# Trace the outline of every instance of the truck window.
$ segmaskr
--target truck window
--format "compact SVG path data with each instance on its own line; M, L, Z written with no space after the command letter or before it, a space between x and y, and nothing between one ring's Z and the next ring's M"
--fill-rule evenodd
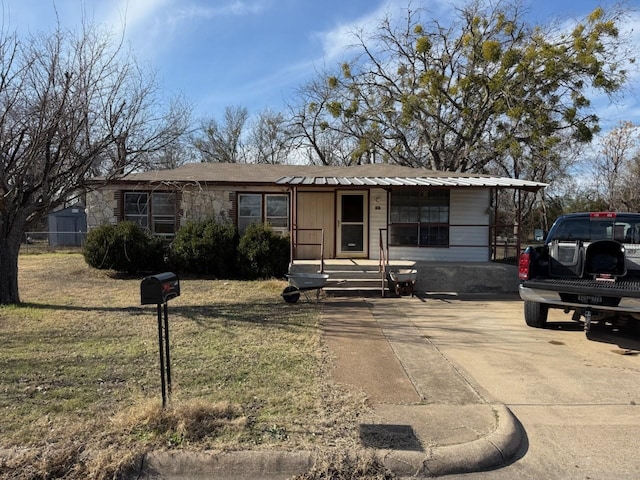
M574 240L590 241L590 222L588 218L577 218L573 219L568 219L561 223L558 229L553 238L561 241L576 241Z

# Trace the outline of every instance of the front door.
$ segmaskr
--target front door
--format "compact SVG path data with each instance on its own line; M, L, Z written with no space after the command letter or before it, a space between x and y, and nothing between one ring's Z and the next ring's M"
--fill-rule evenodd
M296 216L298 228L296 238L296 244L295 259L320 259L322 254L325 258L334 258L335 220L336 216L334 212L335 195L333 191L319 192L309 192L303 191L297 194L297 211Z
M342 257L368 257L368 245L367 200L368 196L366 192L338 191L337 196L337 227L336 231L337 249L337 256Z

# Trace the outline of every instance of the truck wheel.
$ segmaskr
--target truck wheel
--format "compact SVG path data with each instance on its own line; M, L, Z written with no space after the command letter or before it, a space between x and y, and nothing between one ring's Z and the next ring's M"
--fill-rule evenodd
M524 301L524 314L526 325L537 328L543 328L547 325L548 310L549 308L547 304L543 304L538 302L528 301Z

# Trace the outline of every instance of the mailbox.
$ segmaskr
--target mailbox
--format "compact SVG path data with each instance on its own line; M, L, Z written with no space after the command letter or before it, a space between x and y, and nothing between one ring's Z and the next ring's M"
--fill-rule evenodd
M143 278L140 286L141 302L142 305L153 304L162 304L171 299L180 296L180 286L178 276L171 272L166 272Z

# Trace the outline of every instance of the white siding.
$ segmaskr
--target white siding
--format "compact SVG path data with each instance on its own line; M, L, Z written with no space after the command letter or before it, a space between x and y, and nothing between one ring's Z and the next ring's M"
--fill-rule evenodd
M390 247L390 260L434 261L453 262L485 262L489 260L488 247L453 247L445 248L413 247Z
M385 190L378 188L374 188L370 190L369 201L369 258L376 259L380 258L379 250L380 246L379 242L380 228L387 228L387 194ZM382 235L386 235L385 231Z
M450 214L450 224L459 225L475 225L480 224L485 225L489 225L489 214L488 209L489 205L490 193L488 189L473 189L465 190L459 189L451 191L450 202L451 209Z
M396 260L436 261L455 262L485 262L489 260L489 228L490 216L488 211L490 195L489 190L472 189L466 190L455 190L451 191L450 202L450 247L390 247L390 259Z

